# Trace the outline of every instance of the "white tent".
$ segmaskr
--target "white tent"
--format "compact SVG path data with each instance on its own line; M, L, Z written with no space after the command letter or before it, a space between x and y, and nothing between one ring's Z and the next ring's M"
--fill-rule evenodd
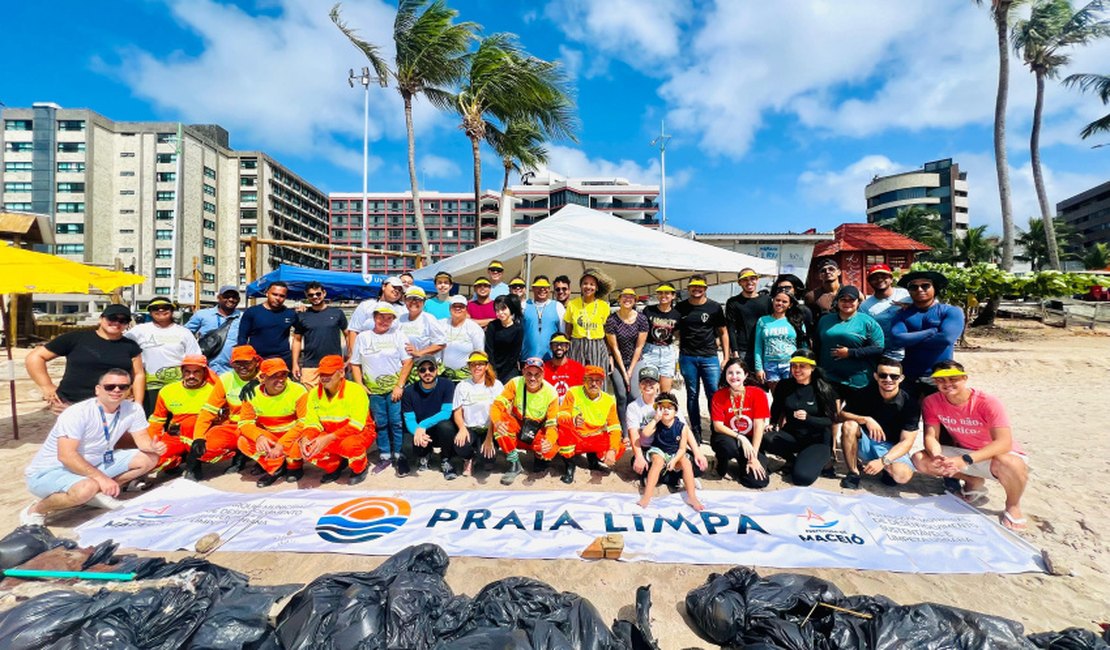
M551 278L561 274L568 275L576 286L579 275L587 268L597 268L614 279L616 288L633 287L644 293L665 282L682 289L691 275L703 274L711 285L732 282L740 270L749 267L764 275L773 275L776 271L775 262L754 257L653 230L609 214L577 205L569 205L537 224L499 240L485 244L415 271L414 276L419 279L432 279L437 272L446 271L459 283L468 285L485 274L490 261L499 260L506 266L505 279L543 274Z

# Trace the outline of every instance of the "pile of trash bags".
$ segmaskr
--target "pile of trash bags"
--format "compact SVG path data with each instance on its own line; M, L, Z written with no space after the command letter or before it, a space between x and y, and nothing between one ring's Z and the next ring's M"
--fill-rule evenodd
M1021 623L999 617L931 603L900 605L883 596L845 596L834 584L816 577L785 573L762 578L750 568L736 567L724 574L711 574L705 584L690 591L685 598L686 611L695 628L706 638L722 646L752 650L823 650L827 649L898 650L1000 649L1110 650L1110 632L1097 633L1079 628L1025 635Z
M194 557L175 562L117 554L112 542L81 550L72 541L55 538L45 527L21 527L0 541L0 570L16 567L136 573L134 589L109 588L77 590L62 585L16 604L0 614L0 644L8 650L102 648L289 650L415 649L598 650L660 650L650 630L650 591L642 586L636 593L637 620L606 623L589 601L536 580L516 576L488 584L474 598L453 593L444 578L450 559L440 547L429 543L410 547L392 556L373 571L327 574L306 585L252 586L245 575ZM0 584L0 597L15 579L7 576Z

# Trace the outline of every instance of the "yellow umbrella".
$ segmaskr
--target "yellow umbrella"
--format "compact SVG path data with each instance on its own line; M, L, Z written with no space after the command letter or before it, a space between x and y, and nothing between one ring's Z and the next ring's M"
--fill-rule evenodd
M51 293L76 293L87 294L94 288L106 293L122 287L141 283L146 279L140 275L102 269L71 261L64 258L10 246L0 246L0 294ZM14 380L10 386L14 438L19 439ZM12 362L12 342L16 335L14 323L6 339L7 359ZM2 299L0 299L0 315L6 323L8 319Z

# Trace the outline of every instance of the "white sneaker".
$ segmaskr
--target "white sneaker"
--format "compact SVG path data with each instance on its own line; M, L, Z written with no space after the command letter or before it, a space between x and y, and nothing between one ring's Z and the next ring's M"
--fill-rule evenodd
M38 503L37 502L30 504L20 511L19 518L21 525L32 525L45 526L46 516L42 514L31 512L31 508Z
M88 501L87 501L85 505L96 508L108 510L116 510L125 506L124 502L103 493L99 493Z

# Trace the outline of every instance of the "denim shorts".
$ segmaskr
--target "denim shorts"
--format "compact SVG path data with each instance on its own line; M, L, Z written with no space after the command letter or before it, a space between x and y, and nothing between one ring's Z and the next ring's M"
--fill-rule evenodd
M664 377L673 378L675 374L676 360L675 350L673 346L661 346L650 344L645 344L643 350L640 365L654 368L659 373L660 377Z
M867 431L861 431L858 447L858 456L861 461L868 462L882 458L892 449L894 445L888 441L875 441L867 435ZM914 469L909 453L893 460L896 463L903 463Z
M37 497L44 498L56 493L64 493L79 482L88 478L71 472L63 466L59 466L43 470L27 478L27 484L30 492ZM113 463L106 465L96 464L97 468L109 477L116 477L128 471L131 461L141 452L136 449L113 450Z
M791 376L790 367L789 363L775 366L768 366L763 369L766 376L766 381L771 382L777 382L785 380Z

